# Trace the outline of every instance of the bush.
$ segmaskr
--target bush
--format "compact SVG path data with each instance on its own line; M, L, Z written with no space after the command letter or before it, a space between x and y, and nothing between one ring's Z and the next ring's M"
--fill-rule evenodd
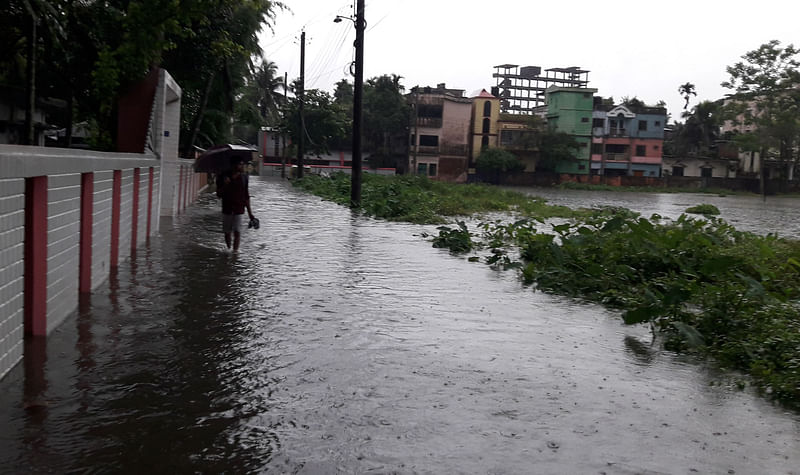
M700 214L706 216L715 216L720 214L719 210L716 206L709 204L700 204L686 209L684 212L694 214Z

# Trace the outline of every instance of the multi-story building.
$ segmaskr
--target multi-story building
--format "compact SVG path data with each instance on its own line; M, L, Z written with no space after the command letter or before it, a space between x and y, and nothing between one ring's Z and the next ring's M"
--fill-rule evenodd
M547 122L549 127L554 130L572 135L579 144L579 148L575 151L574 160L558 162L555 169L556 173L570 174L589 174L590 168L590 146L592 139L593 94L598 90L596 89L581 87L568 87L552 86L547 89L546 95L547 99Z
M591 173L606 176L661 176L664 135L664 129L667 119L666 108L656 107L625 105L613 105L603 104L602 99L595 102L591 126Z
M456 182L466 182L469 158L469 136L472 108L472 100L464 96L464 89L448 89L443 82L434 87L414 87L406 97L414 108L414 117L410 131L409 169L412 173L426 175L437 180Z
M482 150L492 147L493 148L498 146L498 121L500 114L500 99L484 90L472 97L471 116L470 151L469 152L470 158L469 163L470 173L474 173L475 161Z

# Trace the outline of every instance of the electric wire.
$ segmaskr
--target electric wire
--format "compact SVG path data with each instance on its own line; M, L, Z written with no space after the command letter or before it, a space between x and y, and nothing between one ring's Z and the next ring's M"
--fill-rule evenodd
M318 77L321 72L329 67L331 62L340 55L342 45L347 35L347 30L341 29L335 34L339 34L337 38L331 41L327 41L324 49L312 60L313 66L310 71L308 76L312 78ZM313 86L314 79L311 80Z

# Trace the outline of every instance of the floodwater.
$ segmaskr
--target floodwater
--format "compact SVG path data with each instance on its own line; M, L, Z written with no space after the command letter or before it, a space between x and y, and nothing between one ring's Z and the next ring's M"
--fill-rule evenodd
M234 256L223 247L214 197L205 196L183 216L162 225L162 232L46 340L29 342L25 359L0 382L0 472L7 473L332 473L621 474L800 474L800 415L736 387L741 377L651 346L647 327L625 327L613 312L523 288L512 272L498 272L435 248L418 234L433 228L376 221L351 214L349 210L296 191L276 178L250 181L261 229L246 232L241 252Z
M739 230L765 235L770 233L789 238L800 239L800 198L787 196L769 196L765 198L755 195L727 195L723 196L701 193L656 193L634 192L611 192L532 187L506 187L509 189L545 198L549 204L562 205L572 208L587 207L612 206L628 208L648 218L653 214L675 219L689 207L705 203L715 205L722 212L718 217L723 219Z

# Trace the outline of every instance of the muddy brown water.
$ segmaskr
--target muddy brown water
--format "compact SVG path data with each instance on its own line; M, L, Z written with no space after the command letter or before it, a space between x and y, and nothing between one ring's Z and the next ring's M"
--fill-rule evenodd
M775 405L736 384L742 377L651 346L647 327L626 327L612 311L523 288L511 272L498 272L431 247L419 234L435 228L377 221L354 215L347 209L298 192L277 179L251 180L260 229L246 232L240 255L231 255L221 242L215 198L206 195L183 216L164 224L159 235L43 343L28 342L25 359L0 382L0 473L192 473L387 473L628 474L643 473L800 474L800 414Z

